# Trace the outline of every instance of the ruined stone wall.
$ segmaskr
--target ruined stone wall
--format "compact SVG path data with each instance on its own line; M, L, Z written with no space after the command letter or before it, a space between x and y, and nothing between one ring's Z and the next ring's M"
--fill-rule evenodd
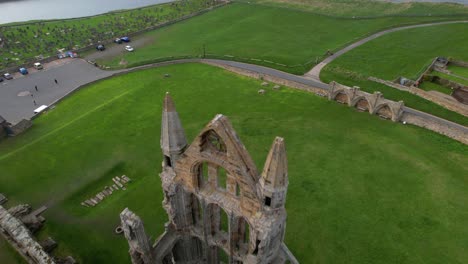
M55 262L43 249L41 245L35 240L29 230L24 226L22 222L11 214L2 206L0 206L0 232L16 249L20 253L27 259L30 259L30 263L49 264L54 264Z
M451 61L450 60L449 65L453 65L461 67L467 67L468 69L468 62L462 61Z
M286 228L286 212L285 207L288 181L286 152L284 140L278 136L274 141L266 160L264 170L260 174L249 154L237 135L227 117L219 114L202 129L198 136L188 146L181 123L170 95L166 94L162 116L161 137L160 143L163 155L162 171L160 175L164 194L163 206L168 215L169 221L165 226L165 232L151 248L140 218L126 208L121 214L121 224L130 247L130 253L133 264L174 264L199 264L203 263L212 264L228 263L233 264L283 264L287 262L298 263L283 242Z
M445 108L463 115L468 117L468 107L462 104L454 99L450 96L446 96L443 94L429 92L413 86L409 87L401 85L388 81L387 81L373 77L370 77L369 80L380 83L384 84L391 87L417 95L425 99L433 102Z

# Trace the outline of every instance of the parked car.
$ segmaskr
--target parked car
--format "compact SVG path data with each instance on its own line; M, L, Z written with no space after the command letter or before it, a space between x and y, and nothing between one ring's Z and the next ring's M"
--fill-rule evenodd
M13 76L11 74L7 73L5 73L4 75L3 73L3 78L7 80L9 80L13 79Z
M29 73L27 69L23 67L21 67L20 69L19 67L19 72L23 75L27 75Z
M0 82L3 82L4 80L1 76L0 78Z
M106 49L104 45L100 44L101 45L96 46L96 49L99 51L104 51Z
M38 63L34 63L34 68L38 70L42 70L43 69L43 65L41 63L37 62Z
M122 42L123 41L119 38L116 38L114 41L114 43L121 44Z
M130 52L134 51L134 48L131 46L127 45L126 47L125 45L125 50L126 50Z
M131 41L129 37L125 36L126 37L121 37L120 40L124 42L130 42Z

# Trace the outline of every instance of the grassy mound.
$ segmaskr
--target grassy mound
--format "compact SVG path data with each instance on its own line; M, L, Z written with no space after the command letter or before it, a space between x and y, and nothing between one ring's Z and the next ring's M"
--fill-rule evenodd
M228 116L258 167L262 167L272 141L276 135L285 137L289 161L288 222L286 242L301 263L459 263L468 258L466 249L468 200L467 195L468 146L423 129L389 122L302 91L284 88L277 91L260 86L260 81L238 76L208 65L188 64L140 71L96 83L76 93L36 120L33 128L22 135L0 143L0 184L2 190L10 199L9 205L25 201L36 206L47 204L51 208L46 212L47 224L40 237L50 235L60 243L59 252L71 254L81 263L129 263L128 246L124 238L112 232L119 222L118 213L128 206L143 218L147 230L154 238L161 233L167 217L162 207L162 192L159 174L162 154L159 147L161 104L165 91L171 91L189 141L219 112ZM117 192L94 209L82 207L79 202L110 182L110 178L124 173L133 179L126 191ZM256 93L261 87L267 90L265 96ZM169 72L170 78L162 77Z

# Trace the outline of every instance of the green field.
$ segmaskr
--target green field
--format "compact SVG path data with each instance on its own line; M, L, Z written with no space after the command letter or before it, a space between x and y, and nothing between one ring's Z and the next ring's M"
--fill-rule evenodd
M0 261L1 263L10 264L8 263L17 264L21 264L26 263L23 259L14 249L14 248L9 245L3 238L4 237L0 237Z
M450 65L446 68L452 72L452 73L465 78L468 78L468 67L462 67L451 65Z
M285 8L266 6L243 2L237 2L197 17L160 29L145 34L141 37L151 39L150 45L136 50L136 52L123 54L109 61L105 60L97 61L101 64L114 67L123 67L119 64L123 61L126 67L130 67L162 60L170 60L172 56L200 57L204 54L209 57L218 57L223 59L244 61L255 64L259 64L297 74L303 74L317 62L323 59L328 50L334 51L356 40L382 29L407 24L423 23L428 21L448 19L441 17L392 17L361 19L328 17L307 12Z
M428 66L436 56L443 56L468 61L468 24L453 24L451 25L443 25L405 30L388 34L366 43L344 54L332 62L323 69L320 77L322 81L329 82L333 80L351 86L357 85L367 92L381 91L385 97L396 101L403 100L409 106L464 125L468 125L468 119L461 115L454 113L417 96L366 80L370 76L372 76L387 80L393 80L401 76L415 80Z
M3 41L0 45L0 70L5 67L15 65L19 65L24 62L40 55L44 57L57 55L57 49L64 49L69 50L83 48L90 45L94 45L100 41L110 40L160 24L206 8L217 3L216 1L208 0L192 0L188 1L177 1L172 3L164 4L124 11L111 12L106 14L83 18L45 21L35 21L27 23L18 23L14 24L0 25L0 37Z
M428 81L423 81L418 87L421 89L428 91L437 91L446 94L450 95L452 92L452 90L450 88L444 87L438 84Z
M303 10L327 16L350 17L387 17L392 16L396 17L401 16L449 16L454 17L468 14L468 7L459 4L447 3L428 3L420 2L392 3L388 1L362 0L286 0L247 0L249 1L265 5L287 7L295 9Z
M50 235L60 243L59 253L71 254L81 263L129 263L128 246L122 236L114 235L113 231L119 222L118 213L128 206L144 219L147 230L154 238L161 233L167 217L161 205L163 198L159 174L162 155L159 146L161 105L165 91L171 91L189 141L218 113L227 114L260 170L275 136L285 137L289 160L289 188L287 201L288 221L286 243L301 263L463 263L468 259L467 240L468 198L467 194L468 146L419 127L392 123L302 91L284 88L274 92L269 86L265 95L258 95L261 81L238 76L208 65L187 64L140 71L96 83L77 92L34 121L34 126L24 134L0 143L0 190L10 198L9 206L19 203L30 203L35 206L48 205L46 228L40 236ZM109 183L112 177L125 174L133 179L127 191L117 192L94 209L79 206L80 201ZM170 78L162 77L169 72Z
M438 76L445 79L458 83L463 85L468 86L468 78L466 79L460 78L456 76L449 74L447 74L440 72L435 71L430 74L437 76Z

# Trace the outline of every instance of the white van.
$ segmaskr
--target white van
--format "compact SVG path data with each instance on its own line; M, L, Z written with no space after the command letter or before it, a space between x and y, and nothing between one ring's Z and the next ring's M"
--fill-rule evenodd
M43 69L43 65L41 63L37 62L35 63L34 64L34 68L38 70L42 70Z
M48 106L46 105L41 105L41 106L34 110L34 113L35 115L42 112L48 108Z

